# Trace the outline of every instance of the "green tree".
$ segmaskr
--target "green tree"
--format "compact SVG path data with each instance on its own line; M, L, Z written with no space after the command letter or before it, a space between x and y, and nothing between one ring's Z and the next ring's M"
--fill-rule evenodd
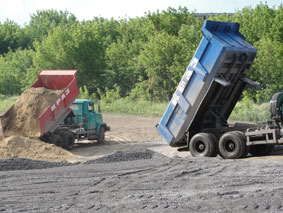
M23 88L29 87L30 86L27 82L27 71L32 65L32 59L34 55L34 51L30 50L18 50L14 52L9 52L5 57L3 56L0 57L0 94L11 95L20 94Z
M179 7L179 9L178 10L170 7L166 10L165 10L160 13L159 11L147 14L147 18L148 18L151 24L153 24L155 30L159 32L164 31L171 35L173 35L177 36L182 24L188 23L189 17L193 15L189 13L187 8L185 7Z
M175 59L180 51L180 44L177 37L173 35L169 35L164 32L162 32L151 38L149 42L145 45L145 49L141 53L140 58L140 62L144 67L148 77L147 84L149 91L155 99L160 100L167 101L171 99L172 95L175 90L178 81L179 83L180 77L184 70L176 70L175 63Z
M78 24L69 26L59 26L49 33L48 37L44 38L42 42L35 42L35 47L36 53L33 61L34 63L34 67L31 71L31 76L35 76L42 69L79 69L78 78L79 87L86 85L90 93L96 92L99 87L103 84L101 76L105 67L105 51L102 40L97 32L98 24L86 23L84 24ZM32 81L35 80L31 78Z
M2 54L8 53L9 50L14 51L19 48L24 49L27 47L28 43L28 39L25 35L24 31L21 29L19 25L12 21L8 20L1 24L0 25L0 54L4 55Z
M97 32L103 41L105 48L106 48L113 43L117 41L117 40L121 35L119 31L120 23L120 22L112 18L110 20L99 17L94 17L93 20L89 21L83 21L83 23L87 23L91 24L92 23L96 25L97 25Z
M31 15L31 19L29 23L25 28L25 32L26 34L29 38L29 46L32 47L32 42L36 40L41 42L43 38L49 34L47 33L57 26L61 25L66 27L78 23L78 22L75 16L67 11L59 11L52 9L48 9L50 10L39 10L34 14Z
M277 10L275 10L275 17L269 22L272 22L272 27L270 29L269 37L273 39L271 40L281 41L282 43L283 39L283 8L283 4L279 5L281 6L278 6Z
M148 41L148 36L152 33L151 26L146 18L138 18L134 19L126 20L121 20L118 30L120 36L118 37L116 42L111 43L106 50L106 59L107 67L104 75L106 80L104 85L109 89L115 89L114 87L115 83L120 89L119 91L123 97L129 94L131 90L135 87L135 84L145 77L146 74L143 68L139 66L138 59L140 52L144 48L144 44Z
M256 98L258 102L264 102L269 101L274 93L279 92L283 90L283 77L282 73L283 61L283 43L278 41L273 41L268 38L263 38L254 45L258 48L258 53L253 65L250 73L250 77L254 80L258 81L262 87L262 91L257 92Z

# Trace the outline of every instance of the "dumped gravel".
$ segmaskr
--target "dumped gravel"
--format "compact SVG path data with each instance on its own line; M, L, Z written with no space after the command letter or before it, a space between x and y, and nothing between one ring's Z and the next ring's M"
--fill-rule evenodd
M147 159L151 159L155 153L155 152L152 151L145 148L131 148L121 151L117 151L112 154L96 159L85 162L85 164L100 163L113 163L127 161L143 160Z
M138 146L134 148L114 153L102 162L69 166L50 168L42 170L14 171L0 171L0 211L7 212L127 212L279 212L283 211L283 203L282 199L283 193L283 160L250 160L246 159L226 160L219 158L169 158L159 154L150 152ZM128 157L131 151L142 157ZM123 161L112 163L114 157Z
M62 162L53 162L34 160L22 158L11 158L9 159L0 159L0 171L1 171L23 170L42 169L57 167L68 166L73 164Z

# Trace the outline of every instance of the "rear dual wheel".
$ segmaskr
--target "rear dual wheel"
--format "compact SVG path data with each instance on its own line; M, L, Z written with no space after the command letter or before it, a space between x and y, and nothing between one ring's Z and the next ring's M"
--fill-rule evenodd
M218 144L218 139L214 134L210 133L199 133L194 135L190 141L189 148L192 156L197 157L214 157L219 153L223 158L228 159L235 159L247 156L250 147L246 146L246 141L244 133L240 131L235 131L233 132L228 132L222 135Z
M48 141L53 144L60 147L63 147L63 140L61 136L60 135L52 134L49 138L49 140Z
M68 131L65 131L61 133L61 135L63 139L63 148L64 148L68 150L72 150L74 146L75 138L74 134L72 132Z
M228 132L222 135L219 141L219 152L221 156L225 159L237 159L245 156L248 152L248 148L247 148L244 134L241 132L236 131L234 132Z
M216 156L218 152L217 143L217 139L213 134L207 133L198 133L191 138L189 145L189 149L190 151L192 156L197 157L214 157Z
M236 159L246 157L249 152L254 156L261 156L266 155L271 152L274 145L265 144L249 146L246 145L246 139L244 133L240 131L234 131L232 132L228 132L222 135L219 141L219 144L215 135L211 133L199 133L193 136L190 141L189 148L192 156L197 157L214 157L219 153L225 159Z
M55 145L66 149L69 150L73 149L75 140L75 137L72 132L68 131L59 131L61 132L57 132L57 134L51 134L48 140L50 143L55 144Z

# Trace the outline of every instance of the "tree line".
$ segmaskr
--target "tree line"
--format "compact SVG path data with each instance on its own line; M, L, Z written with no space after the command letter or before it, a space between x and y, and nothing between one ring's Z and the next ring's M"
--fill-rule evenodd
M19 94L32 84L40 70L47 69L78 69L78 82L82 92L86 92L97 98L112 96L116 98L128 97L134 100L141 99L152 101L168 101L174 92L202 37L201 30L204 20L191 12L185 7L179 7L178 9L170 8L164 11L150 12L141 17L117 20L98 17L85 21L78 21L75 16L67 11L46 10L38 11L30 17L30 23L20 27L15 21L7 20L0 24L0 94L5 95ZM254 8L248 7L238 11L233 15L220 15L206 18L214 20L240 22L240 31L252 45L258 49L258 53L254 63L249 73L250 78L258 82L264 90L257 92L250 90L245 91L246 96L258 102L268 101L274 92L283 91L283 5L273 8L261 3Z

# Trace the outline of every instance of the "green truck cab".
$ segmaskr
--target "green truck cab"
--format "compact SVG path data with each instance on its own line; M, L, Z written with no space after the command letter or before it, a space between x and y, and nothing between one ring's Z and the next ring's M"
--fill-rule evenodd
M104 142L105 132L110 130L110 128L103 120L101 112L99 102L97 105L97 112L95 111L94 102L90 100L84 99L76 99L70 107L73 110L65 120L64 124L69 127L67 128L72 131L74 135L77 140L97 140L99 143Z

